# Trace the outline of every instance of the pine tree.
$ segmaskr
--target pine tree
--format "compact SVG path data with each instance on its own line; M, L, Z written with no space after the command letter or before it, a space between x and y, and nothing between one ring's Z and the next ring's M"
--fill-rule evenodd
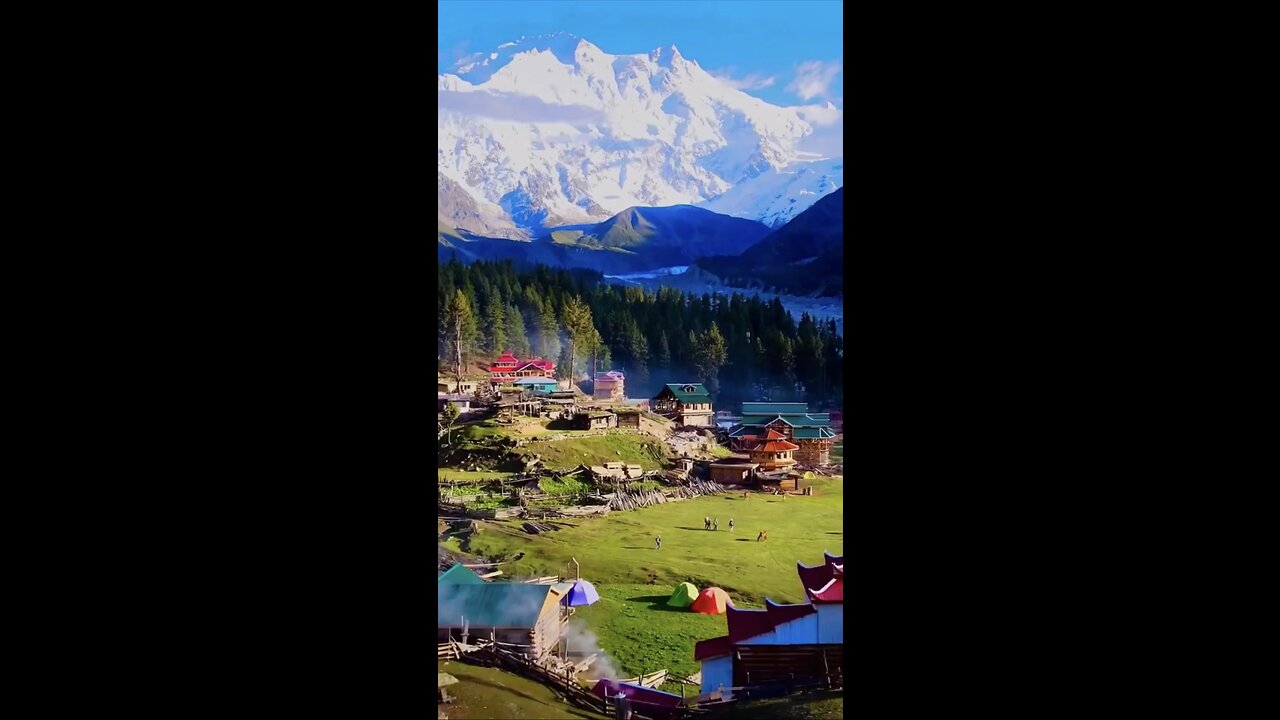
M561 353L560 330L554 311L548 303L539 314L537 324L538 343L536 349L537 354L545 358L557 357Z
M462 290L456 290L452 301L449 305L445 316L446 340L448 352L454 364L455 377L460 381L465 376L463 372L465 357L475 345L476 325L470 302Z
M507 346L519 357L525 357L531 354L531 346L526 331L523 315L515 305L508 305L505 310L506 334Z
M576 297L571 297L564 306L562 321L569 340L569 356L571 367L576 367L578 358L593 349L598 343L599 336L594 327L589 307Z
M671 353L666 333L663 329L658 338L657 347L654 356L654 366L664 370L669 368L671 363Z
M717 396L719 387L718 376L719 370L727 360L727 350L725 341L716 323L712 322L708 330L703 333L698 339L694 361L701 380L705 383L709 392L713 398Z
M504 306L496 295L489 301L485 318L485 348L488 353L496 357L509 349L507 345L506 320Z

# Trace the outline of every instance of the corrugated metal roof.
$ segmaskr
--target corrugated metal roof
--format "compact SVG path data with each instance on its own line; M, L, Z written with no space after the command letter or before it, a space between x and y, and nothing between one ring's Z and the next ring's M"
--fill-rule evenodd
M463 616L470 626L478 629L484 627L534 627L551 590L551 585L540 585L521 583L488 583L479 585L438 585L438 627L461 626Z
M455 564L446 571L438 576L438 584L484 584L484 581L473 571L460 564Z
M678 401L686 403L698 402L699 403L710 403L709 393L703 384L699 383L670 383L665 385L665 389L669 391L675 396ZM692 388L692 390L687 390L684 388Z
M812 427L808 428L797 428L794 432L794 437L798 439L825 439L834 438L835 434L831 429L824 427Z
M806 414L808 410L808 403L775 403L753 402L744 402L742 405L742 411L744 415L751 414L768 414L772 415L789 414Z

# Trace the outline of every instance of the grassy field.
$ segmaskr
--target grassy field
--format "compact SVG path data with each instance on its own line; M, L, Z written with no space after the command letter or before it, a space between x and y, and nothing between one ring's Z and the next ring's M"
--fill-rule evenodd
M599 436L576 437L555 441L535 441L516 450L521 455L537 454L542 457L545 467L554 470L569 470L581 464L591 465L617 461L640 465L645 471L661 469L669 451L665 443L651 436L640 434L612 434Z
M459 720L498 719L504 718L529 720L545 718L551 720L587 718L597 720L606 716L587 712L560 700L553 689L536 681L494 668L486 668L455 662L438 662L438 672L445 672L457 678L459 682L446 688L447 693L457 699L452 703L440 706L449 717Z
M693 658L692 647L698 641L726 634L726 621L724 617L694 613L665 605L672 591L664 586L637 584L598 584L601 600L593 605L577 609L577 617L586 622L618 669L628 676L636 676L665 668L674 673L690 676L700 670L700 666Z
M603 600L578 612L624 674L635 675L663 668L689 673L698 669L692 658L694 642L727 633L726 618L669 610L663 604L677 583L688 580L701 589L714 585L727 591L738 607L762 607L766 595L778 602L799 602L805 599L795 569L797 561L810 565L821 563L823 551L843 555L843 480L820 478L811 482L816 496L783 498L754 494L744 501L739 494L705 497L581 520L576 527L530 536L510 522L481 522L481 532L470 539L469 550L487 557L509 557L524 551L524 559L502 567L510 577L572 574L570 558L579 560L582 576L595 584ZM706 531L701 524L704 515L720 519L719 531ZM758 531L768 530L769 541L756 542ZM662 550L655 550L654 537L662 535ZM728 518L735 518L736 530L728 531Z

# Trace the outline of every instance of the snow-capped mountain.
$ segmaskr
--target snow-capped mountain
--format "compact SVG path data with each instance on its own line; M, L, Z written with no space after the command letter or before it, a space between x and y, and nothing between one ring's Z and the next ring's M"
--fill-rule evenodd
M600 221L628 207L691 204L776 226L842 185L842 160L815 154L809 144L838 127L843 112L830 105L778 107L733 88L685 58L672 46L637 55L611 55L580 37L559 33L525 38L464 59L438 78L438 170L441 221L475 232L508 237L528 236L545 227Z

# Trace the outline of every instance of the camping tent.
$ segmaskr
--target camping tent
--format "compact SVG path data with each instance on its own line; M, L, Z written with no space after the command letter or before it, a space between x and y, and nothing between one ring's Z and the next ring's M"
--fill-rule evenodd
M574 584L568 595L567 605L572 606L581 606L593 604L599 600L599 596L593 585L589 582L584 580L577 580Z
M726 592L717 587L710 587L701 591L690 607L691 611L704 614L725 614L727 605L733 604Z
M692 604L698 595L698 589L692 584L688 582L683 582L676 586L676 587L667 604L674 607L687 607Z

